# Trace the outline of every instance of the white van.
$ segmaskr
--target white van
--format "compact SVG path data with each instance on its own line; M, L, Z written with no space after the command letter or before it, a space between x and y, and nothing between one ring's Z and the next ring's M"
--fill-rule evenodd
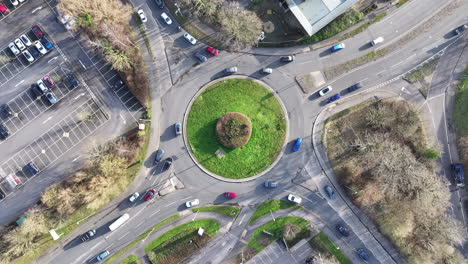
M384 40L384 38L383 37L379 37L375 39L372 41L371 40L371 45L374 46L378 44L379 43L383 42Z
M121 216L115 221L110 225L109 226L110 231L114 231L116 229L128 220L130 216L127 213Z

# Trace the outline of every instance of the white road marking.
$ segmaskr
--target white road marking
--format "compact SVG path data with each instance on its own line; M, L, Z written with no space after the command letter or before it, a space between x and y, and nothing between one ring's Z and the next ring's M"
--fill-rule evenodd
M49 117L44 121L41 123L44 124L51 120L52 118L52 116Z
M135 225L135 228L139 226L145 222L146 221L143 221L139 223L140 224Z
M25 81L23 80L22 80L17 84L14 86L16 87L23 83Z
M73 159L72 162L74 162L78 160L81 156L82 155L79 155Z
M375 74L378 75L386 71L387 70L383 70L377 73Z
M167 207L177 202L175 200L174 202L167 204L166 207Z
M78 95L73 99L76 100L81 97L85 95L87 93L82 93Z
M41 10L41 9L44 7L40 6L30 12L32 13L33 14L37 11Z
M246 215L244 214L241 219L238 225L240 226L242 223Z
M368 79L368 77L365 78L357 82L358 83L362 82Z
M193 196L187 196L189 197L182 198L182 200L186 200L192 197Z
M96 246L91 247L89 251L91 251L98 246L103 242L105 241L100 241L100 242L95 245Z
M119 114L120 118L122 119L124 124L126 124L126 120L125 119L122 115L123 114Z
M126 233L117 240L120 240L126 236L130 233L130 231Z
M158 210L154 212L150 215L149 214L150 217L159 212L160 210L158 208Z
M395 67L403 63L403 61L398 62L400 63L395 64L390 67L391 68Z
M55 60L58 59L58 56L57 56L53 58L48 61L48 63L50 63Z

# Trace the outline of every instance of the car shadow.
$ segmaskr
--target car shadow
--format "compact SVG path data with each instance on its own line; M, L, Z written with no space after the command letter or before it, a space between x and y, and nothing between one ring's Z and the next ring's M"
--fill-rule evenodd
M326 49L319 53L319 57L324 57L329 55L333 53L331 50L332 49L327 48L329 49Z
M363 51L368 49L371 48L372 48L372 44L369 42L365 44L358 48L359 51Z
M311 96L310 94L308 98L310 101L318 99L321 97L318 93L319 92L315 92L311 94Z
M164 142L168 141L174 138L176 138L176 136L173 125L171 125L167 127L161 135L160 138L161 141Z

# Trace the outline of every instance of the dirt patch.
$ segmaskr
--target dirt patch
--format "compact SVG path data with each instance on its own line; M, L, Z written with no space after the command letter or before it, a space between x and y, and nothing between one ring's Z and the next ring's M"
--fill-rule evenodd
M296 80L299 85L303 91L303 93L308 94L315 91L317 89L325 84L325 78L322 72L318 71L316 72L312 72L296 76Z
M249 140L251 136L252 130L252 126L251 122L248 117L240 113L234 112L230 112L221 117L218 121L216 125L216 135L219 142L224 146L232 149L241 147L246 144Z

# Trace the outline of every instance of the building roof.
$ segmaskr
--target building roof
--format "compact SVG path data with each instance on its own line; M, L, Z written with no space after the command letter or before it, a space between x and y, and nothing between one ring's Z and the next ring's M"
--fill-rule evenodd
M318 31L353 5L358 0L285 0L288 4L290 10L302 26L305 32L310 36Z

